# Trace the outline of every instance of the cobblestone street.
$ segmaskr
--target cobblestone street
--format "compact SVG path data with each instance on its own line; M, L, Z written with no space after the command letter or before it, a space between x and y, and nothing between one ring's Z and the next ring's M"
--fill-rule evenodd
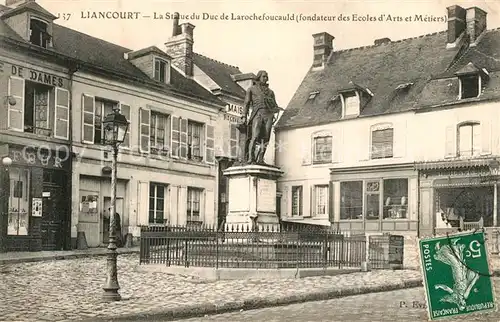
M179 320L183 322L234 321L232 322L247 321L285 322L296 321L323 321L336 322L345 321L368 322L383 322L390 321L407 322L428 321L424 298L425 296L423 288L412 288L403 290L354 296L324 301L309 302L285 306L238 312L211 316L203 318L198 318ZM450 322L469 321L500 322L500 312L484 314L470 315L455 319L445 319ZM497 292L499 298L500 280L496 279L495 284Z
M0 321L56 321L82 319L108 318L131 314L160 312L170 308L187 309L197 304L214 305L225 305L247 301L254 301L258 298L269 298L278 299L285 295L298 295L325 290L351 289L369 286L381 286L390 283L398 283L419 277L419 271L377 271L329 277L319 277L299 279L257 280L206 281L186 276L172 275L161 273L138 271L138 254L119 255L118 262L122 301L110 304L101 302L102 288L105 278L106 257L87 258L42 262L0 265L0 293L4 295L0 301Z

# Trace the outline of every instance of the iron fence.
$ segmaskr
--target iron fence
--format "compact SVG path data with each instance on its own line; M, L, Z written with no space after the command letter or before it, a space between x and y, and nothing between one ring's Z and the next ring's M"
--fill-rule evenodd
M140 264L163 264L170 266L229 268L332 268L361 267L362 262L366 261L366 237L362 235L349 235L333 230L326 229L282 228L278 230L269 229L257 231L235 226L225 230L204 226L195 227L177 226L164 226L160 227L142 227L140 243Z

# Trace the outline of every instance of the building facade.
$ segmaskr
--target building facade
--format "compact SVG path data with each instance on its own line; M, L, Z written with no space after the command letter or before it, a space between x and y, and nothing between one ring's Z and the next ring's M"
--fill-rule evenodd
M0 142L3 158L9 158L12 164L4 163L2 171L1 217L0 248L5 251L32 251L69 249L71 245L70 235L71 219L71 171L72 159L70 143L70 117L71 71L66 61L51 52L53 44L39 28L46 21L52 21L55 17L33 2L13 9L8 7L0 6L0 81L2 108L0 112Z
M29 250L75 248L79 234L89 247L97 247L107 243L110 218L111 149L104 144L102 123L103 117L117 109L129 119L129 130L118 155L117 212L120 217L121 241L129 234L139 239L141 226L160 225L213 225L217 223L216 208L217 173L215 153L215 130L220 111L227 105L187 75L181 65L173 63L173 58L155 46L134 51L81 33L54 23L55 17L33 1L8 1L7 6L1 6L0 33L5 46L0 49L0 85L5 91L0 137L2 155L13 160L2 179L10 182L8 191L2 189L4 213L8 212L8 223L2 224L2 242L8 250Z
M278 184L283 194L282 210L284 221L339 227L346 231L387 232L414 235L433 234L440 230L474 225L482 219L485 226L497 226L497 192L494 169L498 152L498 136L496 124L500 115L494 107L499 96L496 80L497 61L494 57L499 45L500 35L497 30L486 30L486 12L476 7L464 9L458 6L448 7L448 27L446 31L394 42L387 38L379 39L371 46L339 51L333 49L333 36L327 33L315 34L313 65L278 123L277 139L288 144L286 150L277 154L277 164L283 168L285 175ZM301 160L289 156L303 154Z

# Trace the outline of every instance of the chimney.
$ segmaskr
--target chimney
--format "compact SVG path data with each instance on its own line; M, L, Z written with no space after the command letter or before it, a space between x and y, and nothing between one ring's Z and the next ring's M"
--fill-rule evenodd
M458 5L454 5L447 8L448 14L448 37L447 42L452 45L460 36L464 32L466 28L466 10Z
M333 43L334 37L325 31L321 33L317 33L312 35L314 39L313 51L314 55L313 62L313 67L324 67L325 64L330 54L333 50Z
M173 21L173 28L172 37L165 42L166 49L166 53L172 57L172 64L182 71L187 77L193 76L193 42L194 44L193 35L193 30L195 26L189 23L184 23L179 25L179 14L175 13Z
M377 39L374 41L374 45L378 46L379 45L389 43L391 42L390 38L384 37L386 38Z
M466 16L467 32L470 38L470 43L473 44L475 43L477 39L487 27L486 18L487 13L481 9L477 7L471 7L466 10Z

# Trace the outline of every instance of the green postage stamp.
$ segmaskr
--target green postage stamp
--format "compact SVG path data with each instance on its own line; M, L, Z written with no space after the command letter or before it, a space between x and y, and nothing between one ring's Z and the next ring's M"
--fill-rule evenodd
M419 240L419 251L429 319L433 320L479 312L496 311L496 304L493 283L490 272L487 249L485 242L485 233L481 232L469 232L423 239Z

